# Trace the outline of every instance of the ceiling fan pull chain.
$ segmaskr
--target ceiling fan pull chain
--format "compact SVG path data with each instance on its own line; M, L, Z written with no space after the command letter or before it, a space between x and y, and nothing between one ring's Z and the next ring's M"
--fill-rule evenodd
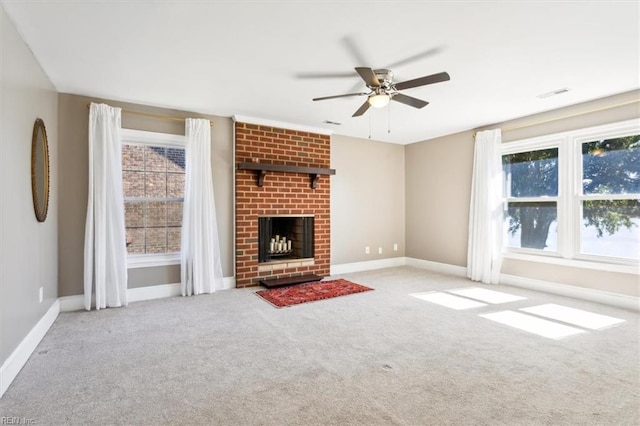
M371 139L371 134L372 118L371 119L372 115L372 114L369 114L369 134L368 138Z
M388 108L388 134L392 133L391 132L390 126L391 114L391 103L389 103Z

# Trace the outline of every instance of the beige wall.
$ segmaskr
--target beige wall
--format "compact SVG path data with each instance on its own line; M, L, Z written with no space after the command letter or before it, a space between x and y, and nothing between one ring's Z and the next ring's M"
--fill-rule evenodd
M52 305L58 296L57 289L58 251L57 246L58 186L57 92L0 5L0 69L1 89L0 132L0 257L0 359L2 364ZM50 199L47 220L42 223L36 222L31 193L31 169L30 165L32 132L35 118L43 118L48 134L51 176ZM39 303L39 287L44 288L44 301Z
M104 102L110 105L128 110L180 117L203 118L210 119L214 124L212 131L212 162L217 219L220 237L223 273L226 278L233 275L232 189L233 155L233 133L232 120L228 118L192 113L67 94L59 94L60 186L59 247L60 255L59 286L60 296L83 294L83 251L87 196L88 152L87 148L88 118L87 104L91 102ZM130 269L128 286L131 288L179 282L179 265L174 266ZM138 116L124 113L122 117L122 127L132 129L184 135L184 123L180 122Z
M462 266L466 266L469 202L473 152L473 132L465 132L406 146L407 202L407 256L420 259ZM539 124L516 130L505 130L503 137L504 143L531 137L582 128L640 117L640 105L636 103L609 109L600 109L638 99L640 90L565 108L490 126L485 128L505 128L534 123ZM505 274L636 296L640 295L639 275L603 271L510 259L505 259L502 270ZM577 115L570 118L554 119L571 115ZM539 123L547 120L555 120L547 123Z
M331 168L336 169L336 175L331 177L331 265L404 256L405 238L405 185L404 146L337 135L332 135L331 140ZM370 254L365 254L365 246L370 246ZM398 244L398 251L393 251L393 244ZM383 254L378 253L379 246L383 248Z
M503 134L503 143L555 133L622 121L640 117L640 104L638 100L640 96L640 90L637 90L584 103L506 122L478 129L481 130L499 127L507 129ZM510 130L507 128L526 126L522 128ZM628 104L612 108L609 107L621 104ZM554 120L559 117L569 117L558 120ZM541 123L536 125L533 123Z
M473 158L473 132L464 132L406 146L406 190L407 256L414 258L460 266L466 266L469 204Z

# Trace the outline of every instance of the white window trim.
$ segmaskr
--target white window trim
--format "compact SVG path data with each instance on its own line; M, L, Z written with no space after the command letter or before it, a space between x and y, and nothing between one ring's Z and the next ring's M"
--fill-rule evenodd
M575 188L572 188L571 204L575 215L582 212L576 212L575 209L580 209L581 201L586 200L608 200L637 199L637 195L633 194L622 194L602 195L598 194L588 195L583 194L583 187L578 183L582 181L583 167L583 163L581 145L585 142L589 142L601 138L605 138L609 139L617 137L621 137L640 133L640 118L623 122L604 125L580 130L573 133L570 137L570 142L574 151L573 164ZM607 262L633 266L638 266L640 262L628 259L608 256L583 254L577 251L572 255L575 260L598 261L605 258ZM573 246L578 250L581 246L581 225L580 221L576 221L573 225ZM579 217L583 217L580 213Z
M123 144L145 145L186 148L186 139L184 135L179 135L153 132L130 129L121 129L121 139ZM130 269L174 265L179 265L181 261L181 256L179 252L176 253L148 254L133 254L127 255L127 268Z
M640 266L637 264L620 264L613 262L603 262L600 257L591 260L585 259L570 259L564 258L554 253L527 253L519 251L506 251L502 254L504 259L510 259L549 264L571 267L629 274L640 274Z
M121 135L122 143L159 146L180 147L184 148L186 145L186 140L184 135L179 135L163 133L145 131L130 129L121 129Z
M131 254L127 256L127 265L128 269L163 266L174 265L179 265L181 262L181 253L165 253L163 254Z
M553 252L523 248L503 247L503 258L532 261L584 268L636 274L640 273L640 262L636 260L616 257L583 254L579 253L581 245L581 220L575 220L580 212L576 211L580 200L589 199L637 199L631 195L615 195L607 196L582 194L582 163L581 144L601 137L612 138L640 132L640 118L624 121L521 140L503 143L501 155L558 147L559 151L558 168L559 166L557 203L558 211L558 252ZM557 197L546 197L551 201Z

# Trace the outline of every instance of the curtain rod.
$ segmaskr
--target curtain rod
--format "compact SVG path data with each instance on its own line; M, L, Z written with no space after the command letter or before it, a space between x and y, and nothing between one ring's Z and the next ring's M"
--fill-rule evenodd
M172 116L157 114L134 111L123 109L121 109L122 112L127 114L140 116L160 119L164 120L184 122L186 118ZM210 120L210 127L214 127L214 123ZM89 110L91 104L90 103L86 105Z
M624 102L593 109L571 114L564 115L559 117L551 118L534 122L502 128L500 132L506 132L519 129L530 127L537 125L565 119L571 118L596 112L604 111L610 109L632 104L640 102L640 99L636 99ZM476 131L473 135L474 139L478 132Z

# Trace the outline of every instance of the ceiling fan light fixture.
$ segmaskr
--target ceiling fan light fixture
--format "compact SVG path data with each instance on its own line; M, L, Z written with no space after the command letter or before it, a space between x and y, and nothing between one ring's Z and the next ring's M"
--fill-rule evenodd
M379 93L374 95L373 95L368 98L368 102L371 107L378 108L382 108L386 106L389 102L390 101L390 97L388 94L384 93Z

